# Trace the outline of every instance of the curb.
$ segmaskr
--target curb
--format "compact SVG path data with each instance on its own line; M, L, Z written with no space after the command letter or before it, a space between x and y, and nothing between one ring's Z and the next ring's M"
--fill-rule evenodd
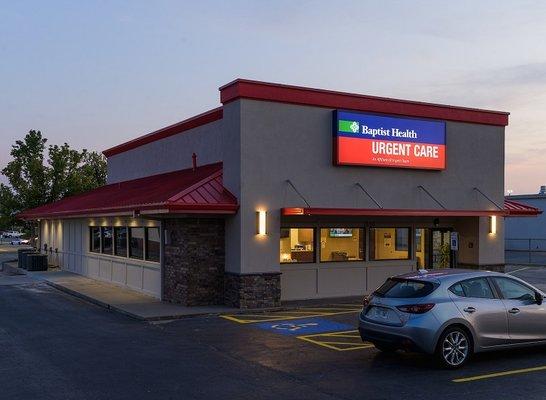
M6 264L15 262L18 260L10 260L2 262L2 271L9 270L20 275L25 275L30 276L39 281L42 282L55 289L105 309L113 311L139 321L148 321L146 322L173 320L181 319L204 316L233 315L239 315L285 311L303 309L307 308L305 304L299 304L287 305L276 307L248 309L235 309L231 311L203 312L188 314L164 315L158 316L144 317L111 304L109 304L95 298L69 288L63 285L47 280L42 277L36 276L28 271ZM316 307L320 307L321 303L312 305ZM325 308L329 305L327 303L323 303ZM349 299L344 298L345 301ZM329 299L333 301L336 299Z
M40 281L58 290L71 295L75 297L83 300L87 302L109 310L111 310L130 317L134 319L142 321L147 321L151 319L145 318L140 316L119 308L86 295L53 282L44 279L40 279Z

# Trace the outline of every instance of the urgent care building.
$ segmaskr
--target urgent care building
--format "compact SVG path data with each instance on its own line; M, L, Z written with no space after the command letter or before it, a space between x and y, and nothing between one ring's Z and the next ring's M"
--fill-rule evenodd
M50 262L66 270L143 292L167 301L188 305L223 304L244 308L277 307L281 301L360 295L373 290L389 276L414 270L460 266L472 268L502 268L504 264L504 218L513 215L537 215L538 209L504 200L504 142L509 113L368 96L237 79L220 88L220 107L103 151L108 160L108 184L103 187L22 213L20 217L40 221L39 247L50 255Z

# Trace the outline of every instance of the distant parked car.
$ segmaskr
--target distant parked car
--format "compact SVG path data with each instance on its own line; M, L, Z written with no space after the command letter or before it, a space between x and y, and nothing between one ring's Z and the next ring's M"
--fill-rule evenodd
M23 239L19 238L17 239L11 240L10 243L12 245L28 245L30 244L30 240L26 239Z
M460 368L475 353L501 349L535 345L546 345L546 309L543 303L544 293L523 281L506 274L484 271L448 269L416 272L389 278L384 284L364 300L364 306L359 316L359 331L363 340L373 343L377 349L388 352L400 349L435 354L443 366L450 368Z
M24 235L23 234L23 233L16 231L7 231L3 233L2 237L5 238L19 238Z

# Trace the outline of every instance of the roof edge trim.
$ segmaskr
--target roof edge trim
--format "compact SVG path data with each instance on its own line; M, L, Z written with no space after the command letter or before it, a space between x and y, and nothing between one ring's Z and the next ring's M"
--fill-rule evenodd
M414 117L419 117L500 126L508 126L508 112L422 102L358 94L273 83L241 79L237 79L219 88L222 105L240 98L331 108L368 112L373 112Z
M223 118L223 107L218 107L213 109L168 126L118 145L110 148L103 151L103 154L108 157L128 151L146 144L148 144L203 125L219 120Z

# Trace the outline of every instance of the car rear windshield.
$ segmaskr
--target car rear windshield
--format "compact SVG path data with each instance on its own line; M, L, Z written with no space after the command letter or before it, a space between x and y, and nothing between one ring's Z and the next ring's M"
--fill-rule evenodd
M377 296L388 298L418 298L427 296L435 290L437 286L431 282L412 280L389 278L383 285L374 292Z

